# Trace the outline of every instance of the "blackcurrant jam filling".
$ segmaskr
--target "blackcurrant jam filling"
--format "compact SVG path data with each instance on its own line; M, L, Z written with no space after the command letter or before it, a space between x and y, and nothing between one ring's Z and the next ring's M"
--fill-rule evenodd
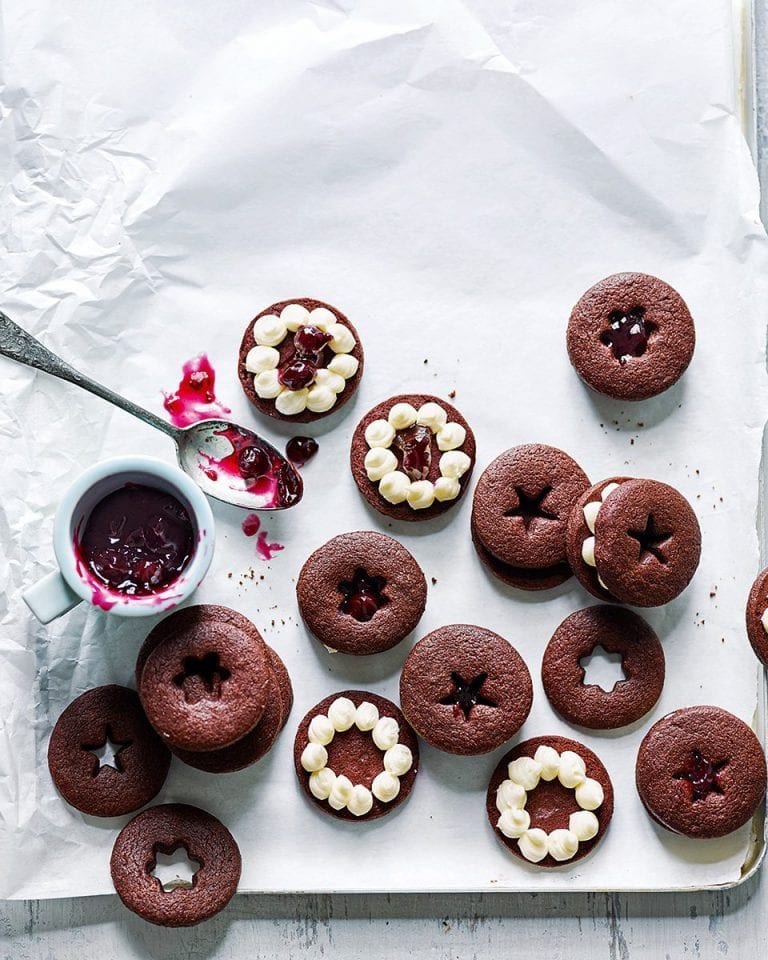
M496 708L496 702L484 697L481 692L488 676L487 672L482 672L470 680L466 680L457 672L451 672L450 676L455 689L438 702L442 705L453 705L453 717L458 718L462 716L468 721L472 710L477 705L483 705Z
M630 359L642 356L646 351L650 335L656 327L645 319L645 309L639 306L635 306L625 313L618 310L612 312L609 316L609 329L602 333L600 339L605 345L610 347L615 358L624 366Z
M296 332L293 339L293 350L278 370L278 381L290 391L297 391L307 387L312 383L322 362L322 355L325 347L333 339L332 335L313 325L307 325L299 328Z
M432 461L432 433L428 427L421 425L415 425L396 432L392 445L395 453L399 460L401 470L413 481L428 479Z
M386 578L379 576L370 576L364 568L357 568L351 581L343 581L338 584L338 589L343 597L339 609L360 622L367 622L371 620L379 609L390 601L383 593L386 583Z
M131 596L144 596L158 593L178 578L191 559L194 549L195 534L193 524L185 507L170 493L141 484L128 484L109 494L96 504L86 522L79 543L82 559L96 578L113 590Z
M686 781L690 784L691 798L694 801L705 799L710 793L723 794L724 791L719 779L719 774L727 764L727 760L713 762L708 759L698 750L694 750L688 762L684 768L673 775L673 779Z
M319 447L317 441L310 437L297 436L290 439L286 445L286 456L295 466L300 467L304 466L318 451Z

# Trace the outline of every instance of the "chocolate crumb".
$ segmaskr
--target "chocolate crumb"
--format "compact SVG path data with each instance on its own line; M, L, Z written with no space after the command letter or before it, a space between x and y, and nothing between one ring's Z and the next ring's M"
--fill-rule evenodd
M435 585L437 584L437 580L435 577L431 577L431 581L433 585Z
M456 390L454 389L450 391L449 391L448 395L450 399L455 399L456 395Z

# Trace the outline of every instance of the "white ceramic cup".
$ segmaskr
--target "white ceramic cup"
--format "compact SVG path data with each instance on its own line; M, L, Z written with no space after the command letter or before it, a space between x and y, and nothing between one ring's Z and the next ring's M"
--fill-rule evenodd
M177 467L155 458L139 456L125 456L97 463L79 476L69 488L60 502L55 515L53 537L54 552L59 567L23 593L24 600L39 621L47 623L67 612L83 600L114 614L129 617L154 615L172 609L192 594L208 571L214 551L214 521L208 500L193 480ZM192 521L195 540L194 554L178 577L159 592L146 596L132 596L119 593L102 584L95 585L76 550L76 537L97 502L128 483L139 483L171 493L185 506Z

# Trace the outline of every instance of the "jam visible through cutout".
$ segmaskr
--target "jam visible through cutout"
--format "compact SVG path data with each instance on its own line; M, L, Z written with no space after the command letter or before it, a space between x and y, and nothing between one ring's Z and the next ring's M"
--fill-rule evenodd
M401 470L413 481L423 480L428 478L432 461L432 432L427 426L415 425L406 429L396 431L392 446L400 461Z
M515 486L514 490L518 500L518 506L505 512L504 517L520 517L527 532L533 520L559 520L558 515L545 509L542 503L552 491L552 486L546 486L536 494L530 495L521 487Z
M189 562L194 551L195 532L188 512L178 499L170 493L148 486L130 483L109 494L96 504L86 522L77 548L85 565L101 584L127 596L145 596L158 593L178 578Z
M312 325L306 325L298 328L293 339L293 350L286 360L278 369L278 381L290 391L297 391L307 387L312 383L322 362L323 351L326 346L333 338L331 334Z
M159 844L154 847L153 860L148 869L149 874L158 881L161 889L164 893L171 893L177 889L190 889L195 886L196 876L202 866L201 862L191 857L185 845L181 843L174 847L168 847Z
M338 584L338 590L344 596L339 609L360 622L367 622L371 620L379 609L390 601L383 593L386 584L386 578L379 576L371 576L364 568L357 568L351 581L343 581Z
M703 756L699 750L694 750L685 768L672 775L673 779L686 781L690 784L691 798L693 802L704 799L711 793L723 795L724 791L719 779L719 773L729 764L727 760L713 762Z
M644 530L629 530L628 535L639 542L639 555L638 559L641 564L652 557L663 565L667 565L667 558L662 548L672 535L672 531L661 530L657 526L653 514L649 514Z
M612 311L609 317L609 328L600 335L601 342L611 348L613 354L622 366L631 359L642 356L646 351L649 339L656 326L645 319L645 309L639 306L635 306L625 313L619 310Z
M628 678L623 666L623 657L621 653L610 653L598 643L589 654L579 659L579 665L582 671L582 685L587 686L597 686L605 692L610 693L621 683Z
M220 663L219 655L214 652L208 652L201 658L194 656L185 657L182 664L183 670L173 678L174 685L182 689L185 700L188 704L193 704L205 699L219 700L222 693L222 684L230 678L231 674L229 670Z
M474 706L481 705L492 707L496 707L497 703L483 696L481 691L488 677L487 672L482 672L470 680L465 680L458 672L451 672L451 679L454 685L454 690L439 701L440 705L453 705L453 717L458 718L463 715L466 720L470 719L470 714Z
M132 740L120 741L114 738L109 723L105 728L104 740L98 744L90 745L82 744L83 750L94 755L95 760L92 771L92 776L97 777L103 767L109 767L122 774L123 769L119 754L132 744Z

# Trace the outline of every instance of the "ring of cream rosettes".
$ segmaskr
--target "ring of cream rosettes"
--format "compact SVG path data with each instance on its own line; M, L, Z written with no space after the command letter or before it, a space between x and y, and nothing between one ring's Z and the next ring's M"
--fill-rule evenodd
M400 778L410 770L413 764L412 751L405 745L399 743L399 724L393 717L380 717L378 708L367 700L356 706L348 697L338 697L330 706L326 714L319 714L313 717L308 727L308 741L301 755L300 762L303 769L309 773L309 790L317 800L327 801L334 810L346 809L356 817L364 816L372 809L374 797L384 803L389 803L397 797L400 791ZM374 744L383 752L383 769L374 779L370 789L362 784L354 784L343 774L338 774L327 766L328 758L326 747L337 733L348 731L353 725L363 732L370 731Z
M596 545L595 530L596 519L602 505L610 494L619 487L618 483L613 482L607 484L602 490L600 500L588 502L583 508L584 521L591 535L586 537L582 545L582 558L587 565L594 569L598 582L603 589L608 589L596 569L595 549Z
M500 814L496 826L505 837L517 840L519 851L526 860L536 863L542 860L548 855L560 862L570 860L577 853L580 842L585 842L596 836L599 830L599 821L593 811L603 805L604 791L599 781L586 777L586 766L582 756L572 751L557 752L552 746L540 745L532 757L522 756L508 764L508 778L499 785L496 795L496 807ZM526 810L527 794L538 786L540 780L549 781L557 779L565 788L574 789L576 802L581 809L571 814L568 829L556 829L549 833L540 828L530 827L530 815Z
M245 357L245 368L254 375L254 389L259 399L274 399L277 411L284 415L291 416L308 410L314 413L325 413L335 405L338 396L344 389L347 381L357 374L359 360L351 354L356 342L350 329L339 322L335 314L326 307L318 307L310 311L302 305L294 303L284 307L279 315L269 314L260 317L254 321L252 332L256 344ZM335 355L326 366L318 369L311 386L296 391L290 390L280 382L277 369L280 359L278 347L289 333L295 333L301 326L313 325L334 337L326 344Z
M447 411L437 403L431 401L422 405L418 410L410 403L402 402L393 405L386 419L373 420L365 429L365 439L369 448L364 461L367 478L378 485L380 495L391 504L406 503L415 510L429 508L436 500L441 502L456 499L460 492L459 480L471 467L471 458L459 448L465 443L466 431L462 425L448 421ZM398 460L390 448L398 431L410 428L415 425L422 425L430 429L442 454L439 463L441 476L433 483L428 480L412 480L398 468Z

